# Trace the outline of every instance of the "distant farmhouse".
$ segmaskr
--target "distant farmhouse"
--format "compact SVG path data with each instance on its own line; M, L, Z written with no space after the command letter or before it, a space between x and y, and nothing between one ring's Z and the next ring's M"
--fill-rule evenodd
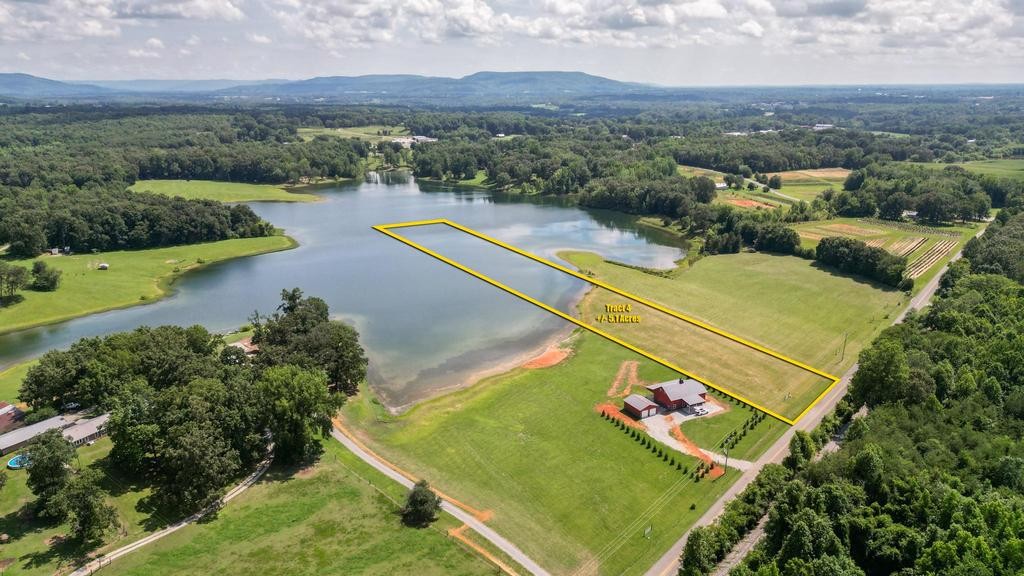
M392 139L391 142L400 144L404 148L409 148L414 144L419 144L433 142L437 142L439 139L420 135L415 135L413 136L405 136Z

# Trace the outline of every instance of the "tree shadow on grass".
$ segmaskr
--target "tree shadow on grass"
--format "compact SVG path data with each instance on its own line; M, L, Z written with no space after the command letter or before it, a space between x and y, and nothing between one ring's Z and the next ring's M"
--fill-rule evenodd
M897 288L862 276L842 271L836 268L813 260L811 267L835 277L847 279L851 280L859 284L865 285L885 292L896 293L904 292Z
M14 305L20 303L24 300L24 296L20 294L16 294L12 296L8 296L0 297L0 308Z

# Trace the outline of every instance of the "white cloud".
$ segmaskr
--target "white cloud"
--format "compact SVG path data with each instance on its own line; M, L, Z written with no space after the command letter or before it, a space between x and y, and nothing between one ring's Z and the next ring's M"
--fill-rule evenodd
M88 38L110 38L120 36L124 28L142 26L152 19L183 19L235 21L245 17L240 7L240 0L0 0L0 42L29 41L67 41Z
M752 20L748 20L739 26L739 31L749 36L757 38L762 38L765 29L756 21Z
M116 12L120 17L129 18L161 18L184 19L217 20L241 20L245 15L240 6L240 2L231 0L113 0ZM110 0L93 0L101 2Z
M152 37L146 40L145 44L148 48L157 49L164 49L164 44L160 38Z
M31 57L24 52L20 50L17 54L18 59L22 61L31 61Z
M128 54L133 58L160 58L160 53L150 50L140 49L129 49Z
M192 47L198 46L201 44L201 40L199 36L193 34L185 41L185 45Z
M251 33L246 36L250 42L257 44L271 44L272 40L268 36L260 34Z

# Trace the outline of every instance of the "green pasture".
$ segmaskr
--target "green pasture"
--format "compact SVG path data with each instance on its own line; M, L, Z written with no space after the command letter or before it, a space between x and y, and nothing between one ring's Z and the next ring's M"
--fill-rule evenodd
M366 125L362 126L339 128L298 128L298 134L305 140L311 140L322 135L345 138L359 139L374 143L390 140L397 137L410 135L408 129L403 126ZM391 131L387 136L380 133L385 131Z
M189 199L207 199L225 202L306 202L316 201L320 198L313 194L297 192L278 185L225 182L202 180L139 180L130 188L137 192L147 192L169 196L177 196Z
M63 272L60 288L52 292L21 291L24 300L0 308L0 333L60 322L73 318L103 311L147 303L167 295L171 283L180 275L204 265L236 258L289 249L297 245L291 238L281 235L265 237L237 239L208 243L151 249L65 256L42 256L38 259ZM33 259L11 261L29 268ZM97 269L102 262L110 265L108 270Z
M1024 159L998 159L994 160L985 160L973 161L955 164L935 163L915 163L914 165L922 166L933 169L942 169L948 166L959 166L975 173L1018 180L1024 180Z
M650 383L676 377L675 373L591 333L583 332L575 340L572 357L555 366L536 370L518 369L468 388L424 403L399 416L390 415L371 394L363 394L343 408L344 420L379 453L470 506L493 513L489 524L553 573L640 574L709 507L738 475L734 470L717 480L701 479L695 484L691 474L697 460L674 451L672 455L686 470L680 471L601 416L594 407L603 402L622 402L606 396L623 361L640 361L639 378ZM652 527L650 540L643 537L646 527ZM751 435L767 434L760 426Z

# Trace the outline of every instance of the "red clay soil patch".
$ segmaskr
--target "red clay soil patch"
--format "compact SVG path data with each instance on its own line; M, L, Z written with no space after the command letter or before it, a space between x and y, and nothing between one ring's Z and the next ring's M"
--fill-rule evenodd
M523 368L532 369L548 368L556 365L565 360L570 354L569 350L564 349L553 346L548 348L545 352L538 356L523 364Z
M623 361L620 366L612 385L607 392L608 398L619 398L627 396L632 393L633 386L641 386L645 383L639 379L638 372L639 362L635 361ZM619 390L623 383L626 382L626 386L624 390Z
M709 473L712 478L717 478L723 475L724 471L721 466L715 464L711 457L706 454L691 440L683 434L678 424L674 424L671 429L671 434L683 447L686 452L702 461L711 468ZM669 414L664 417L671 422L675 422Z
M728 198L726 202L733 205L744 208L766 208L771 209L775 207L772 205L757 201L748 199Z
M642 431L646 431L645 425L622 413L619 407L614 404L608 403L600 403L595 405L594 410L599 414L603 413L613 418L622 422L628 426Z
M518 576L518 574L507 564L468 537L465 533L469 527L465 524L448 530L448 535L457 540L467 547L475 552L499 569L503 573L510 576Z

